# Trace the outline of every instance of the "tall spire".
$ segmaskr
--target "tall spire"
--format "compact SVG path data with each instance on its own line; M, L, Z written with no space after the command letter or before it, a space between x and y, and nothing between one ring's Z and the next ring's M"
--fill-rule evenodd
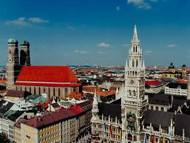
M134 30L133 38L132 42L139 42L137 32L136 23L135 21Z

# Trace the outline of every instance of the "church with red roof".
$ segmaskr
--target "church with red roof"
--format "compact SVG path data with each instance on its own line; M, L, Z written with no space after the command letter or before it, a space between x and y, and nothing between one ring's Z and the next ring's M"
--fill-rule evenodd
M81 84L77 82L79 81L75 74L74 73L70 68L69 66L31 66L30 63L30 52L29 48L30 44L25 40L21 42L20 47L20 60L19 62L18 49L18 42L16 39L12 38L8 40L8 53L7 72L7 89L10 90L27 91L31 93L32 94L37 94L46 93L49 97L50 98L53 96L60 97L58 98L64 99L68 95L73 92L79 92L79 88Z

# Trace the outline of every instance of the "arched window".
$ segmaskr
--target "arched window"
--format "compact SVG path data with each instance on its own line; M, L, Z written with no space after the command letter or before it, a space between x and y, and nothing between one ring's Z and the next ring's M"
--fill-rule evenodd
M132 67L134 67L134 58L132 61Z
M133 94L135 97L136 95L136 93L134 89Z
M41 88L39 86L39 94L41 94Z
M129 96L131 96L131 90L129 90Z
M134 141L136 141L136 136L134 136Z
M53 88L53 96L55 96L55 88Z
M76 87L74 87L73 90L73 92L76 92Z
M36 94L36 87L34 87L34 94Z
M58 97L60 97L60 88L58 88Z
M69 95L68 94L68 88L66 86L65 91L65 96Z
M138 59L136 59L136 67L138 67Z
M31 87L29 87L29 92L31 92Z
M133 47L133 52L135 52L135 47Z
M128 140L132 140L132 135L130 134L128 134Z

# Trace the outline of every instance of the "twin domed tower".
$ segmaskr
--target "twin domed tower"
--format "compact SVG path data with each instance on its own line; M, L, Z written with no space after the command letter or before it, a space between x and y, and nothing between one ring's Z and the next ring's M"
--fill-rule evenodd
M29 42L25 40L21 41L20 46L20 60L19 62L18 45L18 41L14 38L10 38L8 41L8 59L6 68L7 84L7 88L8 90L12 90L14 89L14 85L18 75L23 65L24 66L30 66L30 52L29 48L30 46Z

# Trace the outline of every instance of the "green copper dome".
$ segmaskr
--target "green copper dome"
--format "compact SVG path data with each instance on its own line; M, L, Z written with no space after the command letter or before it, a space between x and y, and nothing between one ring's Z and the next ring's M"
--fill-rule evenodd
M168 68L170 69L174 69L175 67L172 62Z
M15 44L19 42L14 38L11 38L9 39L8 40L8 44Z
M20 44L20 46L29 46L30 45L28 41L24 40L22 40Z

